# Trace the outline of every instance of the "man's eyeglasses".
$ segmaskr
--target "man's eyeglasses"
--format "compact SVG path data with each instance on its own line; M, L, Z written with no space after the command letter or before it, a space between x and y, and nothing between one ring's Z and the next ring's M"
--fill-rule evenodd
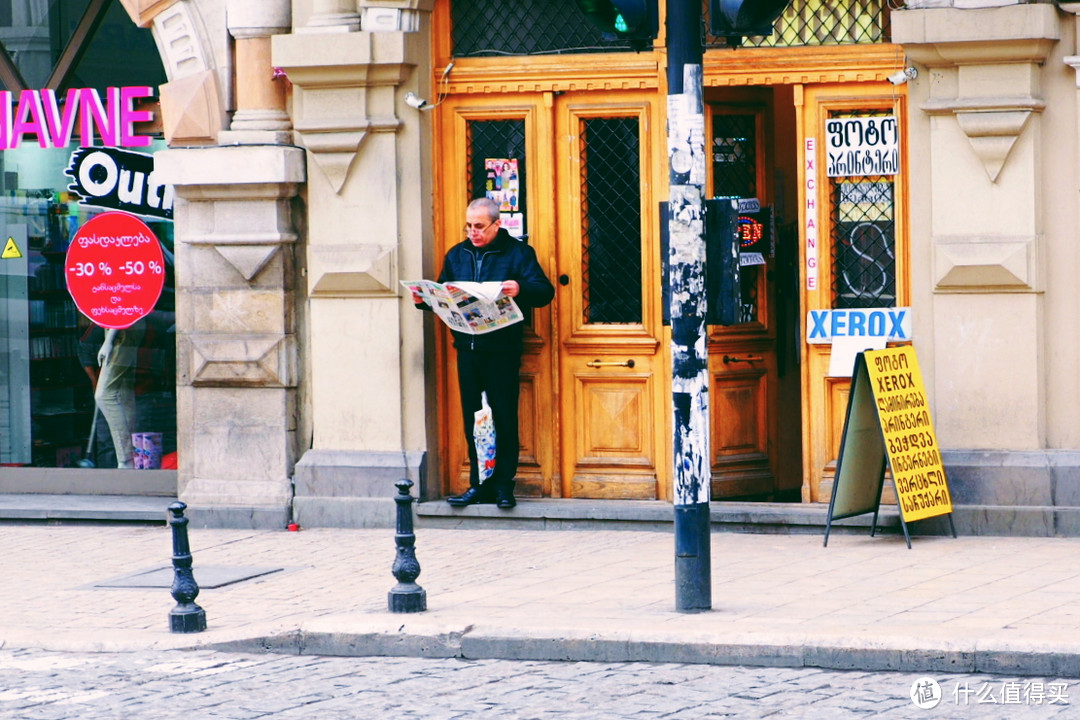
M492 221L486 224L474 224L466 223L464 226L464 230L466 234L474 233L482 233L496 222Z

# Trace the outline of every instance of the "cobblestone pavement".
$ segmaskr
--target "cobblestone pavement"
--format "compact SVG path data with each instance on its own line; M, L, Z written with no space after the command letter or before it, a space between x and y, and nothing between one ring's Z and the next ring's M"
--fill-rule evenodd
M669 664L435 660L411 658L352 658L165 650L124 653L53 652L40 650L0 650L0 718L23 720L162 720L171 718L361 720L380 718L558 720L708 720L716 718L804 718L813 720L970 718L1011 720L1078 717L1080 681L984 675L931 675L941 690L936 695L922 674ZM924 709L915 705L913 684L920 702L940 698L936 707Z

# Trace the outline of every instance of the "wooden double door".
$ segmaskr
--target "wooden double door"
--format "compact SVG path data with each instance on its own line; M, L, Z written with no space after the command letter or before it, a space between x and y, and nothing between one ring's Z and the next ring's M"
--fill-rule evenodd
M503 226L534 247L557 291L553 304L530 313L521 378L519 496L671 500L670 334L663 321L662 274L659 202L667 197L667 164L662 95L653 90L579 92L449 97L436 116L437 172L436 266L448 247L460 240L465 207L470 199L487 194L504 202ZM711 411L714 497L773 497L777 487L777 369L773 264L748 272L746 322L733 328L710 328ZM444 328L439 328L440 377L445 493L458 493L467 486L467 454L457 395L455 357ZM744 106L759 148L765 145L766 108ZM721 103L709 108L709 118L733 111ZM753 169L763 191L768 172L762 167Z

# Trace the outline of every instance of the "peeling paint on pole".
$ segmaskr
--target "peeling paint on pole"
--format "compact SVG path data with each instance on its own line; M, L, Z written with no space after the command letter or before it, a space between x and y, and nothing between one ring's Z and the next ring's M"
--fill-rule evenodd
M683 93L668 96L668 144L670 192L669 207L669 279L672 341L673 452L674 462L673 484L675 505L692 505L709 502L711 476L709 442L707 333L706 329L704 180L706 164L701 64L688 64L683 67Z
M706 154L702 73L703 51L700 34L703 7L700 0L667 0L668 94L667 146L669 163L668 242L668 278L672 349L673 465L676 609L681 612L699 612L711 609L711 549L709 504L711 484L709 433L705 266L705 206Z

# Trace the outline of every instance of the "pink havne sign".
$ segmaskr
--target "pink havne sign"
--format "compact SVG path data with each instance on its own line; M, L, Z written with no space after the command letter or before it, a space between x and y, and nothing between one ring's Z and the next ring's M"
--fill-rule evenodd
M153 112L134 109L134 99L153 96L152 87L111 87L106 89L104 100L94 88L68 89L62 101L53 89L25 90L18 93L17 103L13 103L12 92L0 90L0 150L14 149L33 138L41 148L63 148L70 144L74 135L78 133L79 145L86 147L95 145L95 133L99 136L101 145L108 147L145 147L151 144L151 137L134 133L134 123L152 120Z

